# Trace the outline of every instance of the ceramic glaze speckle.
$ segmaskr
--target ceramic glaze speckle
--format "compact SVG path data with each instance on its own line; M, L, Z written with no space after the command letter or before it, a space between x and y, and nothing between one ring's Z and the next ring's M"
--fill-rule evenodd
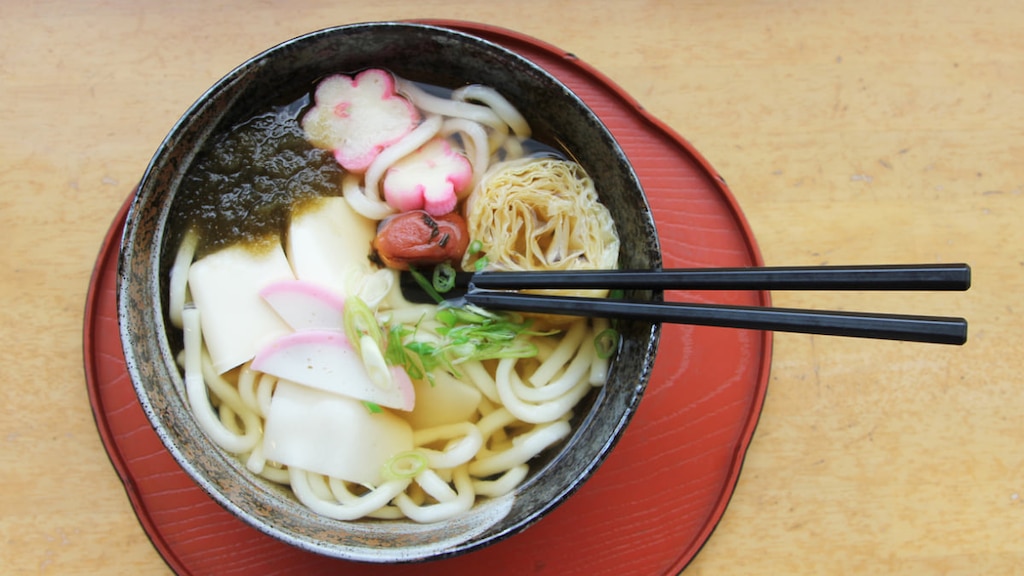
M160 147L145 174L126 223L118 270L118 316L128 371L142 405L159 437L184 470L219 503L259 530L298 547L325 555L369 562L403 562L446 557L476 549L522 531L567 498L592 474L615 444L635 410L649 378L660 329L648 323L626 323L620 327L623 339L606 386L594 392L578 407L573 436L531 463L531 476L509 497L479 502L470 513L453 521L423 525L411 522L366 520L342 522L320 517L299 504L289 491L251 475L236 458L214 447L191 418L165 326L166 280L173 253L164 241L165 226L178 184L196 153L211 134L271 100L281 86L308 85L329 74L382 66L406 78L452 87L479 82L496 88L528 116L538 138L563 145L587 170L616 221L622 243L621 268L659 268L660 250L652 216L635 173L608 131L571 91L525 59L479 38L432 26L398 23L374 23L328 29L289 41L251 59L222 79L185 114ZM631 298L656 298L657 294L633 293Z

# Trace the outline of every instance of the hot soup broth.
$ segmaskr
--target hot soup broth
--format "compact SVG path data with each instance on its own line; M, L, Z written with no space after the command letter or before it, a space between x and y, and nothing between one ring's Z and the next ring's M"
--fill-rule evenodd
M288 488L315 513L339 520L404 518L428 524L463 514L479 500L507 494L536 474L588 413L606 378L620 339L615 325L604 319L509 314L463 306L412 304L403 298L396 278L407 269L441 295L453 270L608 269L619 265L619 241L614 222L587 173L550 135L535 134L526 117L495 90L479 85L450 89L411 82L382 68L335 74L264 104L218 128L191 162L174 199L165 249L166 315L192 415L214 443L237 457L251 473Z

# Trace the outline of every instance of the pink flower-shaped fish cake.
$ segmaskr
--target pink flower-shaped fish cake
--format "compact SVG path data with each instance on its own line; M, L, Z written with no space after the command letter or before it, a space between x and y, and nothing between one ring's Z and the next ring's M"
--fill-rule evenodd
M402 159L389 169L384 180L385 201L400 212L423 209L432 216L439 216L449 213L455 208L458 199L466 189L472 179L473 173L472 167L467 159L458 152L452 149L448 142L442 138L435 138L416 151Z
M340 74L331 76L320 82L315 91L315 105L304 116L301 123L307 137L315 146L333 151L335 158L344 169L357 173L364 172L381 151L398 141L414 129L420 121L420 114L412 103L395 91L395 80L389 72L379 69L368 69L352 77Z

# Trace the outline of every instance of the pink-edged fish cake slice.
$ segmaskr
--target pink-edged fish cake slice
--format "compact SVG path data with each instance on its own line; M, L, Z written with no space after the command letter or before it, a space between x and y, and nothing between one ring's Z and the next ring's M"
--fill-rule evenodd
M415 392L411 380L401 367L388 367L389 377L385 383L372 378L363 362L362 356L342 332L330 330L305 330L281 337L258 352L252 363L252 369L289 381L385 407L406 411L412 410L415 404Z
M270 284L260 291L260 295L281 318L288 325L296 331L321 329L326 330L343 330L344 306L344 298L327 288L315 283L301 280L285 280Z

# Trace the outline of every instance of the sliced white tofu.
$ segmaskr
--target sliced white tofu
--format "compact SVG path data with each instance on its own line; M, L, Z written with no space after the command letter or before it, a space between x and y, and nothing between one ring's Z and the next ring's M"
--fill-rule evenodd
M416 430L469 421L479 407L482 395L476 387L461 381L442 371L436 371L433 384L425 379L412 381L415 391L415 406L411 412L403 415Z
M353 211L343 197L322 198L316 205L302 210L293 216L287 233L286 253L297 279L322 285L344 298L355 295L365 296L359 293L367 278L377 271L369 259L371 245L376 233L377 223Z
M309 471L366 485L379 486L383 481L382 468L394 455L414 449L412 429L407 422L387 411L373 413L360 401L279 379L275 389L265 423L264 440L264 455L270 460Z
M261 290L274 283L295 278L283 250L279 244L267 249L252 250L240 245L231 246L209 255L193 263L189 270L189 288L194 302L200 313L202 332L216 372L222 373L243 363L254 357L256 351L275 339L292 331L289 327L260 296Z

